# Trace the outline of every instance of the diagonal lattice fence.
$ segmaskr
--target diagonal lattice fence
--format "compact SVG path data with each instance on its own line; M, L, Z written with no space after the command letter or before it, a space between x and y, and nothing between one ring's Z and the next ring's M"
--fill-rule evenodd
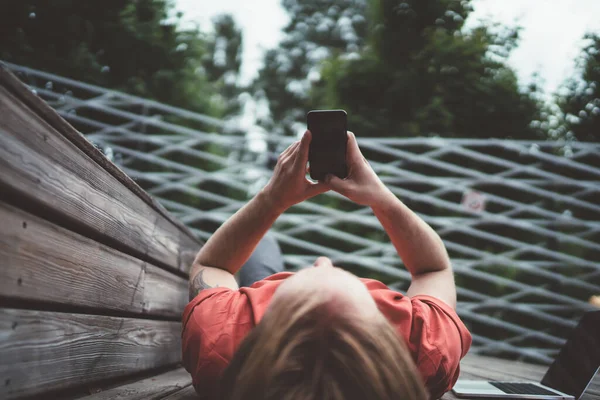
M513 357L549 364L582 313L592 307L587 301L594 295L600 295L600 144L581 143L425 138L359 138L360 147L386 185L440 234L452 258L459 295L458 312L474 334L473 351L491 355ZM204 240L268 180L273 160L294 138L269 136L256 129L241 133L234 126L213 118L19 66L8 65L25 82L119 166ZM333 192L295 206L279 218L273 231L282 248L288 269L297 269L312 263L317 255L328 255L335 263L358 274L378 279L398 290L406 290L410 278L371 210L354 204Z

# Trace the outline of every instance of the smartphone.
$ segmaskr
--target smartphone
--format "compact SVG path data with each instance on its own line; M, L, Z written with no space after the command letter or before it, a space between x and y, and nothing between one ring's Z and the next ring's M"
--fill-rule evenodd
M337 176L342 179L347 178L348 170L346 159L347 137L347 113L343 110L312 110L307 115L307 122L308 130L312 133L312 138L309 149L309 157L310 177L314 180L322 182L327 174L332 174Z

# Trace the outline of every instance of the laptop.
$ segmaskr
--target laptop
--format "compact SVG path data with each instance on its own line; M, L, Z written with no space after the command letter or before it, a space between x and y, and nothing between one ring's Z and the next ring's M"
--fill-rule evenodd
M477 398L481 397L494 398L547 399L563 399L576 400L581 397L600 368L600 311L592 311L584 314L577 327L573 330L554 361L551 365L540 383L528 382L480 381L459 379L452 390L457 397L464 398Z

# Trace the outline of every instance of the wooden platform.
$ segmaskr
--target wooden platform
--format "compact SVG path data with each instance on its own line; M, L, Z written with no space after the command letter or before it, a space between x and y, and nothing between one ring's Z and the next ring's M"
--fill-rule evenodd
M137 376L172 369L180 376L181 346L181 314L187 302L187 283L188 269L201 245L190 232L45 103L0 64L0 399L27 398L67 398L128 381Z
M143 380L85 397L83 400L134 399L147 399L156 400L160 399L179 400L199 399L191 385L191 379L185 370L181 369ZM479 356L470 354L461 362L461 378L472 379L521 381L532 381L539 382L546 371L546 367L518 362L503 360L489 357ZM600 376L597 376L592 383L581 400L600 400ZM447 393L441 398L445 400L456 399L452 393Z
M190 232L39 98L32 93L0 63L0 399L33 398L98 399L197 399L189 374L181 366L181 313L187 301L187 270L201 245ZM540 380L546 369L539 366L470 355L462 362L462 377L477 379ZM596 378L582 399L600 400L600 377ZM453 399L452 394L446 394L443 399Z
M548 367L531 364L469 354L465 357L461 363L461 378L481 380L497 380L522 381L529 381L540 382ZM590 386L582 397L582 400L600 400L600 374L597 374ZM446 400L457 399L452 393L447 393L441 398Z

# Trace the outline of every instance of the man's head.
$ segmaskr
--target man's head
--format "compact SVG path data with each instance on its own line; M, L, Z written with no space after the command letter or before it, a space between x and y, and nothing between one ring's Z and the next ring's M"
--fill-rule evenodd
M332 265L329 259L322 257L315 262L315 267L302 270L285 281L277 290L262 320L243 341L224 374L221 387L221 398L230 400L253 399L277 400L342 399L426 399L427 395L407 348L394 329L380 312L365 286L357 277Z

